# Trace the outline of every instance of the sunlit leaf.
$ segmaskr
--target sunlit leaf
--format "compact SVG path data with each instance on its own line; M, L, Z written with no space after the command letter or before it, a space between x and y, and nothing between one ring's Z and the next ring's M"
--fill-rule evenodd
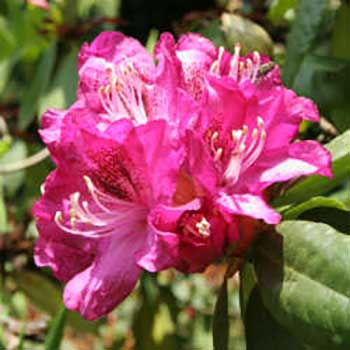
M292 220L297 218L303 213L315 208L334 208L343 210L347 209L345 205L337 200L332 198L322 197L314 197L304 202L290 208L283 213L283 218L287 220Z
M272 22L277 23L281 21L286 19L286 14L290 11L294 10L298 4L298 0L273 0L270 6L268 14L268 17Z
M277 227L277 233L264 234L261 241L257 247L254 260L259 289L262 297L263 303L277 322L287 329L290 333L319 350L323 349L342 350L350 347L350 326L349 319L350 277L348 265L350 253L350 236L339 232L330 226L318 223L303 221L286 221Z
M332 155L332 165L334 177L332 180L318 175L312 176L304 180L286 192L285 195L275 200L273 203L276 207L294 203L300 203L314 196L322 195L323 194L335 187L341 183L350 176L350 131L347 131L333 140L326 146Z

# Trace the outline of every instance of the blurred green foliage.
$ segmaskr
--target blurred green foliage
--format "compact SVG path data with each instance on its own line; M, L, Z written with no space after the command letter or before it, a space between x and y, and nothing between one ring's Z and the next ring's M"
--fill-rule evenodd
M33 243L37 235L31 212L32 203L40 196L40 185L53 166L48 159L28 169L0 176L0 349L58 349L61 342L61 349L116 349L135 350L210 349L212 345L213 310L225 267L220 265L210 267L204 275L183 276L171 270L157 275L145 274L135 292L116 310L99 322L87 322L75 313L62 311L62 288L48 270L35 268L32 256ZM347 1L325 0L298 0L246 1L221 1L204 11L187 10L183 15L167 25L177 35L189 31L197 31L231 50L236 42L240 41L245 51L257 50L270 55L282 65L284 82L299 93L311 98L318 104L323 117L321 126L304 123L301 136L328 142L341 132L345 133L328 145L334 156L335 181L313 177L290 189L284 189L285 195L274 202L287 219L304 219L324 222L304 233L304 227L298 227L299 234L294 238L288 225L279 230L292 250L296 245L295 240L300 239L303 246L311 243L302 240L314 230L333 231L340 257L346 255L342 235L350 232L348 222L350 176L349 161L350 95L350 54L348 40L350 29L350 5ZM121 30L142 37L134 24L122 20L120 10L127 2L116 0L51 0L47 11L21 0L2 0L0 4L0 166L19 161L39 151L43 146L37 133L42 113L49 107L65 109L74 101L77 83L76 60L80 45L104 30ZM307 323L307 313L294 311L303 304L293 304L293 288L280 299L276 294L282 290L264 289L267 276L251 263L242 268L243 283L240 293L243 320L247 326L245 335L239 309L239 284L237 276L228 282L228 315L231 348L236 350L273 349L304 349L303 341L311 342L318 337L318 342L330 345L327 336L330 328L342 323L340 310L338 319L329 324L318 314L319 323L324 332L314 336L319 329L313 323L303 330L300 322ZM263 253L265 249L271 249L272 239L258 248L261 265L271 270L271 262ZM295 265L307 265L307 255L296 252L288 267L292 274ZM302 270L295 278L307 297L303 278L312 283L311 272ZM326 285L331 281L319 281L318 299L321 304L327 299ZM148 34L147 47L152 50L161 28L156 28ZM321 257L313 266L323 266L322 251L328 248L321 245L314 247ZM329 276L338 276L341 270L338 265L347 261L339 258ZM270 254L276 259L279 272L283 263L277 249ZM151 24L148 11L140 11L139 19ZM226 299L219 299L217 308L225 312ZM343 340L348 345L348 336L341 334L337 344ZM220 327L226 324L224 318L214 321ZM325 224L336 226L336 222L342 222L334 230ZM332 208L331 215L326 215L325 209ZM310 200L311 195L319 196Z

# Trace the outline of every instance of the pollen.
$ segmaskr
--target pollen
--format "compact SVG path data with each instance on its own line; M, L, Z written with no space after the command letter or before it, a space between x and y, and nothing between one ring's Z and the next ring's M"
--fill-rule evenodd
M210 235L210 223L205 219L207 218L203 217L200 222L199 221L196 225L197 231L198 229L199 234L205 237L211 236Z

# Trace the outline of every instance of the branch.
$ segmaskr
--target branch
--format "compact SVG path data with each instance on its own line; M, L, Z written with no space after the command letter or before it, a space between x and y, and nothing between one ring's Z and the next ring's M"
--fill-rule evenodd
M8 164L0 165L0 175L4 175L23 170L39 163L45 159L49 156L49 152L46 147L44 149L33 155L29 157L22 160L18 161Z

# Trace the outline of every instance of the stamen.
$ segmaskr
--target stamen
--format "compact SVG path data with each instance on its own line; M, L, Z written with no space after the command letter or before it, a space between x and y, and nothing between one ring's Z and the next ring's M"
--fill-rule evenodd
M84 180L86 184L93 203L93 210L90 209L87 201L80 202L80 193L76 192L70 195L69 199L70 203L70 207L68 211L68 218L65 220L61 211L57 211L55 215L55 221L59 228L65 232L72 234L80 235L93 238L107 236L115 232L116 228L121 227L128 227L131 220L142 220L146 217L147 209L134 203L123 201L108 195L97 189L96 187L88 176L84 176Z
M251 79L252 82L255 83L258 75L261 62L261 58L260 54L256 51L254 51L253 56L254 65L252 74Z
M196 225L197 231L198 229L199 234L205 237L209 237L210 235L210 223L205 219L207 218L203 217L200 222L199 221Z
M216 148L215 143L218 139L219 135L217 131L215 131L212 135L210 139L210 146L213 153L216 153Z
M264 121L259 115L257 118L257 127L253 129L251 133L249 133L248 125L243 125L242 129L238 130L233 130L231 134L234 145L231 152L231 157L223 176L225 182L234 185L238 181L239 175L251 166L257 159L260 155L265 144L266 132L264 129ZM217 160L215 156L213 160Z
M113 66L106 67L106 73L109 78L109 83L106 87L101 87L98 92L102 106L110 119L115 120L122 118L127 117L135 121L137 125L146 123L148 119L142 96L142 91L147 88L145 83L141 79L139 74L133 66L131 62L127 62L119 68L116 73Z
M234 54L230 62L230 67L229 76L233 78L236 81L238 81L239 65L240 54L241 46L238 42L235 46L234 50Z
M216 162L221 159L223 152L223 148L218 148L216 152L214 157L214 161Z
M218 58L212 64L210 68L210 72L216 74L216 75L220 75L220 67L223 55L225 51L224 47L220 46L222 47L219 47Z

